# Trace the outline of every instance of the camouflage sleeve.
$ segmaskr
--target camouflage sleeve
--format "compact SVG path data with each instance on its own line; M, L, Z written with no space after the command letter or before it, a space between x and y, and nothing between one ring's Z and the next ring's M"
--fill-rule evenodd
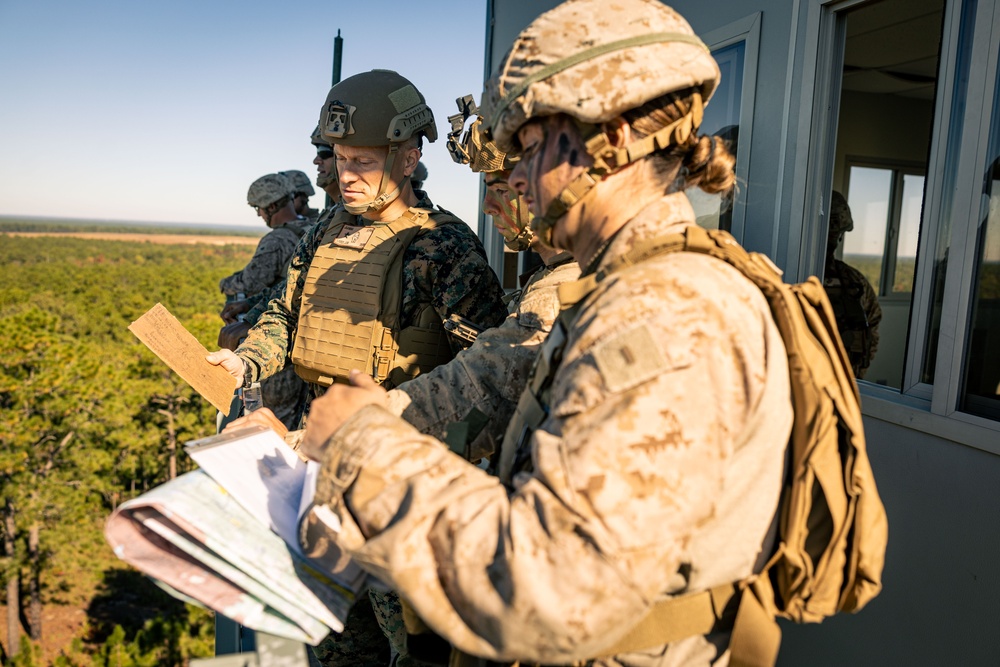
M250 307L244 317L244 321L253 326L260 318L267 309L269 304L272 299L279 298L285 293L285 287L286 283L283 275L281 281L271 287L248 298L247 301Z
M863 368L867 369L877 352L879 341L879 327L882 317L882 312L877 295L874 290L871 283L862 277L864 284L864 292L862 298L867 320L870 328L869 333L871 342L869 352Z
M266 307L249 331L245 340L236 350L236 354L247 363L251 382L272 376L284 368L290 357L294 340L305 277L312 259L328 225L328 221L314 225L299 241L293 252L286 271L283 291L273 290Z
M335 539L360 565L400 593L429 627L465 652L491 659L563 664L599 655L642 617L658 596L736 580L750 573L776 508L791 417L784 350L766 304L755 286L732 287L739 278L731 273L711 285L713 296L695 295L706 264L689 264L668 283L657 266L638 285L613 282L579 315L554 387L551 412L530 440L532 470L518 473L511 489L378 406L367 406L349 418L329 440L316 494L339 519L342 529ZM721 565L701 558L704 552L719 557Z
M482 332L470 348L459 353L454 360L401 385L388 393L389 410L413 425L422 433L444 440L448 425L465 419L474 407L489 419L480 437L470 444L468 458L474 462L491 454L502 437L521 392L524 388L539 345L551 329L559 311L558 284L578 278L579 267L573 263L540 271L536 279L528 284L510 316L498 327Z
M282 250L282 240L272 231L265 235L260 241L252 258L243 269L220 281L220 290L226 294L236 294L241 292L248 295L256 294L265 290L279 280L283 272L286 255Z
M402 322L412 322L418 303L429 301L443 321L452 313L462 316L484 329L499 325L508 314L503 301L503 290L498 278L488 263L483 245L465 223L454 223L439 226L418 236L408 247L404 256L402 311Z

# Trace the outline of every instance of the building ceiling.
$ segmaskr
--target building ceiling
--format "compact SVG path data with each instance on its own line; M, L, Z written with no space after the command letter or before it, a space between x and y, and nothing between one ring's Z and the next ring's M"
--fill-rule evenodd
M933 99L938 66L944 6L944 0L881 0L848 13L843 89L860 92L888 94L919 99Z

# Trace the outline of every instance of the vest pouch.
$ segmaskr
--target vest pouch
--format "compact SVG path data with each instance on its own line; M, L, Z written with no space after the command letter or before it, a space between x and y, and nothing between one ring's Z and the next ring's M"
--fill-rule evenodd
M440 324L435 327L425 327L413 326L403 329L399 335L399 347L396 355L395 366L389 374L389 380L392 386L396 386L451 360L454 356L444 328Z

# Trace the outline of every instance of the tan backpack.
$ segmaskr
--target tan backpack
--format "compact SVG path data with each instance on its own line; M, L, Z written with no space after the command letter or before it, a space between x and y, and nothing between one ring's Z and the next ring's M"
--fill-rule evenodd
M730 666L775 664L781 632L774 618L781 617L797 622L817 622L840 611L856 612L879 593L887 539L887 520L867 455L857 386L826 292L816 276L794 286L783 282L780 270L764 255L745 251L729 233L692 226L683 233L647 240L592 279L594 285L612 272L665 253L683 251L706 253L731 264L763 291L787 350L794 418L789 444L789 466L779 505L777 545L762 573L749 579L655 604L647 618L606 654L615 654L655 646L716 629L724 607L735 594L742 593L732 635Z

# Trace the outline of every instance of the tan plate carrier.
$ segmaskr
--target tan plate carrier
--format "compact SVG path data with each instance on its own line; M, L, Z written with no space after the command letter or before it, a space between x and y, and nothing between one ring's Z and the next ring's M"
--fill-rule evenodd
M292 357L297 373L306 381L328 386L336 382L346 382L351 370L356 369L371 375L378 383L394 386L451 359L453 355L440 319L430 304L424 304L409 327L401 328L403 254L405 250L418 235L441 225L462 222L448 213L411 207L393 222L372 224L342 210L337 213L325 233L309 267L305 283Z

